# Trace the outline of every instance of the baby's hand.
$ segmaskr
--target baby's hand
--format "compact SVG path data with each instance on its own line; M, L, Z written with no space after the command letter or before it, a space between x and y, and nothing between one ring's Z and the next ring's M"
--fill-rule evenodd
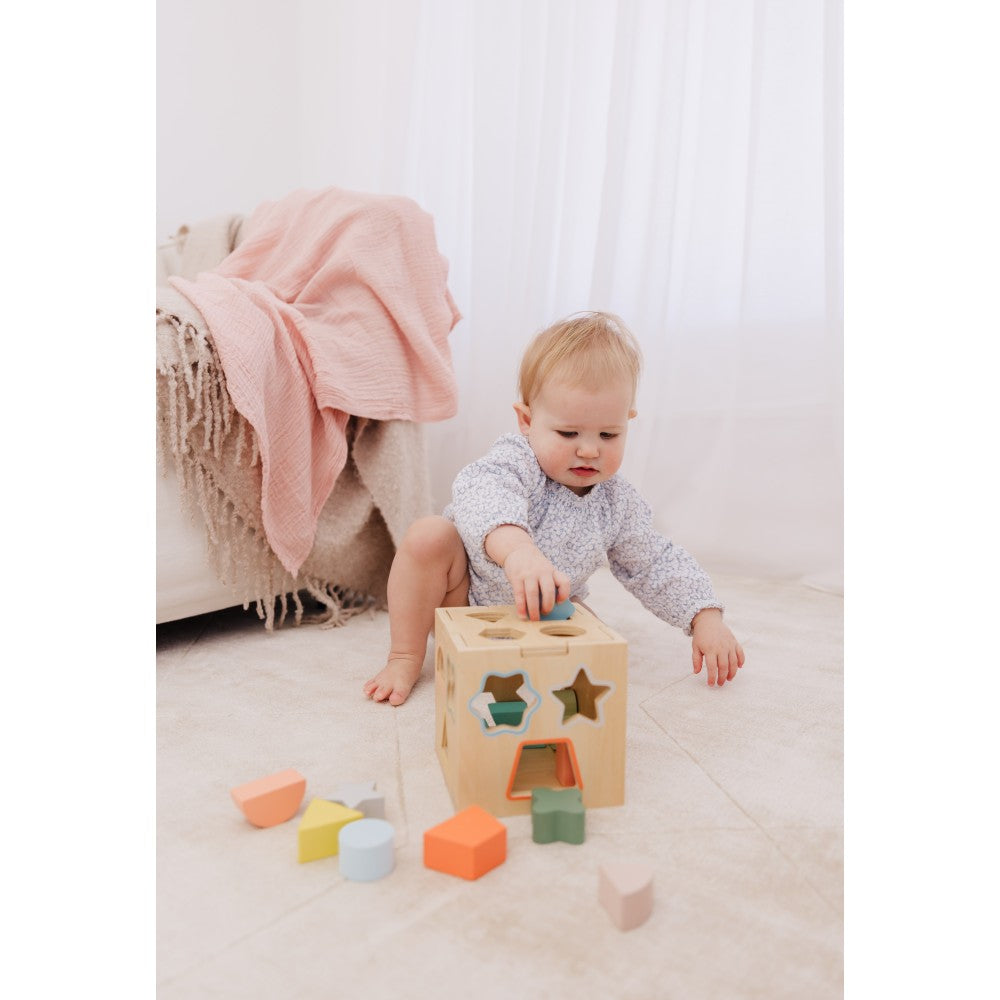
M541 614L548 614L558 601L568 600L570 596L570 580L567 575L557 570L535 545L528 543L516 548L508 554L503 564L503 569L513 590L518 617L538 621Z
M727 679L732 681L745 661L743 649L723 620L721 611L716 608L707 608L698 613L692 623L693 669L696 674L701 671L703 663L707 668L707 681L709 686L724 684Z

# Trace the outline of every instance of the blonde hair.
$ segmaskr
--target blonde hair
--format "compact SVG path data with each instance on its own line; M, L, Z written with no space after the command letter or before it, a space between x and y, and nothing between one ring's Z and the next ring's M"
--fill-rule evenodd
M598 388L617 376L631 383L633 403L642 366L641 350L634 336L618 316L604 312L582 312L555 323L537 334L525 351L520 364L518 387L522 402L529 404L537 395L546 381L554 377L573 385Z

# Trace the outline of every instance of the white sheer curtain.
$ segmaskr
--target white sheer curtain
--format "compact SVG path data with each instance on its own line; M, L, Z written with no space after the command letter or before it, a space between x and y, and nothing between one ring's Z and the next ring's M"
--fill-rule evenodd
M648 2L453 0L317 3L303 6L302 137L305 181L409 193L435 216L440 245L451 262L452 288L465 318L452 340L462 394L460 417L430 430L435 498L443 505L455 471L514 425L510 408L517 356L533 332L562 315L586 308L612 309L634 329L645 351L646 371L624 470L654 505L661 528L716 570L809 578L838 585L842 550L841 4L819 0L652 0Z
M592 307L620 313L644 346L646 370L624 469L656 509L659 527L715 571L806 578L836 587L842 578L841 0L302 0L280 8L298 27L292 45L262 19L255 57L237 69L259 94L262 74L273 73L275 100L286 101L293 77L298 97L281 112L260 111L281 120L265 196L275 197L274 162L282 162L288 187L333 185L410 195L435 216L439 246L451 263L451 288L465 317L451 338L461 392L459 417L428 429L436 503L443 507L456 471L514 425L511 407L518 354L533 333L561 315ZM273 20L273 8L251 3L233 7L245 37L254 11ZM276 39L272 58L261 58L263 35Z

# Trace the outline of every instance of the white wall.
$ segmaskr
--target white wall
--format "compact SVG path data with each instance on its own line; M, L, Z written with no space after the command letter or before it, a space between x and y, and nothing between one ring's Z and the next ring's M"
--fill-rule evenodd
M208 215L249 211L298 187L338 187L411 196L434 216L439 247L450 263L450 286L464 317L450 339L461 391L459 416L428 428L432 489L437 507L443 506L456 470L514 424L510 409L517 356L531 333L560 315L585 308L609 308L625 316L643 345L648 364L624 470L654 505L658 525L714 570L809 578L836 586L843 575L840 0L622 0L160 0L158 7L158 237Z
M167 239L181 225L220 214L249 212L261 201L278 198L300 184L301 149L298 98L301 75L298 47L298 0L157 0L157 240Z

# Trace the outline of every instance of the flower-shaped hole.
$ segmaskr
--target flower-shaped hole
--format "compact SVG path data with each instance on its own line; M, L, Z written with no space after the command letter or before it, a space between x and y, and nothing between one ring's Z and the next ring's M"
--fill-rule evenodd
M495 730L499 727L520 727L524 721L526 712L532 711L539 701L537 693L530 687L523 673L517 672L509 675L489 674L484 677L482 690L468 703L472 713L482 721L487 731Z

